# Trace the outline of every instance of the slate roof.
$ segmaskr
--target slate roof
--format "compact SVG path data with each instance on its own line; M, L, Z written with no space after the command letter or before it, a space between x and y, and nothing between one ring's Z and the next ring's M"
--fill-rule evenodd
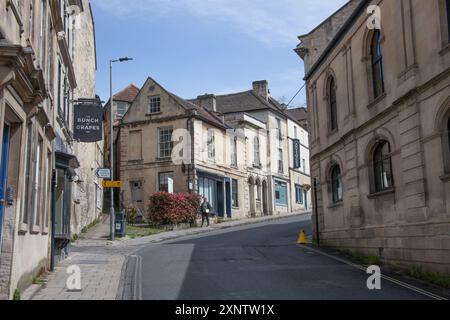
M116 94L114 96L114 101L116 101L132 103L135 99L139 93L140 89L136 86L133 84L131 84Z
M308 119L308 113L306 108L296 108L292 109L287 109L285 112L291 117L300 122Z
M278 103L275 99L269 98L269 101L267 101L262 97L257 94L252 90L242 92L224 95L220 95L216 96L216 103L217 111L223 114L229 114L231 113L246 112L264 110L270 109L271 110L283 114L282 105ZM188 100L197 105L199 104L199 100L197 99Z

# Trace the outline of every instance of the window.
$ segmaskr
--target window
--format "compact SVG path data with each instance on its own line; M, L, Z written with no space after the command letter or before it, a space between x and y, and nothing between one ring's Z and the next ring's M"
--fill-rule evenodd
M304 200L303 201L303 196L304 190L303 192L303 187L299 185L297 185L295 186L296 190L296 203L299 204L303 204Z
M117 102L116 107L116 118L122 118L125 114L127 110L127 107L126 103L122 102Z
M47 8L46 6L47 0L41 0L41 6L40 11L41 9L40 30L39 36L40 48L40 67L43 68L45 63L46 41L45 36L46 38L46 28Z
M33 225L38 226L40 225L40 221L41 199L41 183L42 173L41 162L43 143L42 139L39 139L38 143L36 147L35 164L34 172L35 176L34 175L33 194L33 221Z
M160 192L164 192L173 193L174 191L173 187L174 177L174 173L172 172L168 172L164 173L160 173L159 176L159 190Z
M153 97L149 97L149 113L152 114L156 113L160 113L161 110L160 109L161 101L160 96L155 96Z
M278 151L278 169L279 173L283 173L284 172L283 157L283 150L280 148Z
M237 166L237 137L233 137L232 139L232 143L231 160L231 165L235 167Z
M254 164L255 166L259 166L261 164L260 157L260 142L259 137L255 137L254 140Z
M329 106L330 128L329 126L330 131L338 130L336 129L338 128L337 121L337 106L336 87L334 77L331 76L328 83L328 92Z
M198 194L201 196L205 197L210 204L214 211L215 212L217 212L217 207L218 203L217 198L217 184L216 180L207 178L208 177L199 177L198 180Z
M96 191L96 206L98 210L101 210L102 208L102 191L100 187L96 184L95 183Z
M32 4L30 4L29 25L29 39L33 41L34 39L34 9Z
M449 157L450 155L450 115L447 122L447 131L448 147Z
M25 194L24 201L22 209L22 224L29 224L29 210L30 210L29 206L31 194L30 190L30 186L32 179L32 166L33 152L32 148L33 144L32 142L33 134L33 126L31 122L27 124L26 152L25 175Z
M277 118L276 120L277 122L277 130L278 138L281 142L282 138L283 140L282 133L281 120Z
M232 181L232 205L234 208L238 208L239 207L238 194L238 180L234 179Z
M448 41L450 44L450 0L446 0L446 5L447 21L446 19L447 23L447 29L448 37Z
M297 139L298 139L298 130L296 126L294 126L294 138Z
M163 159L171 157L173 146L172 136L173 130L172 128L159 128L159 158Z
M375 191L380 192L393 187L394 186L392 170L391 151L390 144L386 141L383 142L379 143L374 152L373 159L373 164L375 180Z
M302 159L302 164L303 172L306 173L307 171L306 164L306 160L304 159Z
M341 171L340 166L336 165L332 168L331 175L331 179L332 193L333 203L338 203L343 201L343 193L342 182Z
M382 43L381 45L382 36L380 31L376 30L372 36L371 47L371 61L372 73L373 89L374 99L380 96L385 92L384 81L383 57L382 52Z
M275 203L278 205L288 205L287 198L287 184L283 182L277 181L275 181Z
M210 160L214 160L215 158L215 134L214 129L209 129L207 133L207 145L208 157Z
M44 193L44 203L43 224L46 230L49 226L49 219L51 207L50 205L51 193L51 186L52 168L51 163L52 165L52 154L51 152L47 152L45 167L45 182L43 191Z

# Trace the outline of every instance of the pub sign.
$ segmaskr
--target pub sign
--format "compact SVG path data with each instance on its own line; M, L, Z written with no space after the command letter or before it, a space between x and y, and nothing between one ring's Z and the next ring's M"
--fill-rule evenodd
M101 141L103 138L103 110L101 106L93 104L79 104L74 106L74 139L78 141L87 143Z
M293 146L294 164L294 169L302 168L301 167L301 161L300 144L300 140L296 139L294 139L293 142Z

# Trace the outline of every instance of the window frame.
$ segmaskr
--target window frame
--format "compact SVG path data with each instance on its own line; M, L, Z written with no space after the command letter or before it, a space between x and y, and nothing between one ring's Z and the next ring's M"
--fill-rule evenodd
M344 195L342 177L342 171L341 167L337 164L335 164L331 167L330 172L330 181L332 197L332 203L335 204L339 204L343 202Z
M215 161L216 156L215 147L215 131L213 128L209 128L207 131L207 147L208 159L211 161Z
M295 186L295 190L296 204L303 205L304 203L304 190L303 186L296 184Z
M155 95L153 96L149 96L148 99L148 110L149 114L156 114L161 113L161 96L159 95Z
M258 167L261 166L261 158L260 145L260 141L259 136L255 136L254 139L253 145L254 149L254 166Z
M236 209L239 208L239 181L236 179L232 179L232 207Z
M329 121L329 132L334 132L338 130L338 126L337 105L337 92L336 81L334 76L330 75L328 82L327 92L328 98Z
M159 128L158 129L158 158L161 159L169 159L171 158L174 145L173 138L173 127L161 127ZM164 136L168 136L170 135L170 141L162 141L163 133L165 132L169 132L171 133ZM167 155L166 156L167 152L171 153ZM169 144L169 148L165 148L168 146ZM161 153L164 152L164 154Z
M171 176L173 183L174 181L175 174L174 171L169 171L167 172L159 172L158 175L158 188L159 192L164 192L171 193L169 190L169 179ZM166 181L165 179L163 184L161 181L162 177L166 177ZM167 188L163 190L162 186L167 186ZM174 184L171 186L174 187ZM174 191L173 189L172 194Z
M283 150L282 148L278 148L278 173L283 174L284 172L284 159Z
M372 160L373 182L373 189L374 193L378 193L390 190L395 187L394 175L392 161L392 151L391 146L389 142L385 140L379 142L374 146L372 154ZM389 173L390 177L390 183L388 182L387 177L386 173ZM383 150L387 146L387 153Z
M274 194L275 205L282 206L288 206L288 201L289 203L288 196L288 186L286 182L275 180L274 185L274 190L275 196ZM283 188L285 191L285 198L284 196L285 202L280 202L281 198L282 199L281 195L280 190L279 188ZM277 195L278 192L278 197Z
M380 30L375 30L372 35L370 43L370 63L372 82L372 92L374 100L384 95L385 93L385 86L383 50L382 42L383 38ZM377 54L376 58L374 55L375 51Z

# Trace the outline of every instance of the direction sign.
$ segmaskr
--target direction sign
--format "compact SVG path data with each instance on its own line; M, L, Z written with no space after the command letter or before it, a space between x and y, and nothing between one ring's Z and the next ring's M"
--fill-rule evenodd
M121 181L103 181L102 186L105 188L122 188L123 186L123 182Z
M110 179L111 177L111 172L109 168L100 168L96 170L96 175L98 178L105 179Z

